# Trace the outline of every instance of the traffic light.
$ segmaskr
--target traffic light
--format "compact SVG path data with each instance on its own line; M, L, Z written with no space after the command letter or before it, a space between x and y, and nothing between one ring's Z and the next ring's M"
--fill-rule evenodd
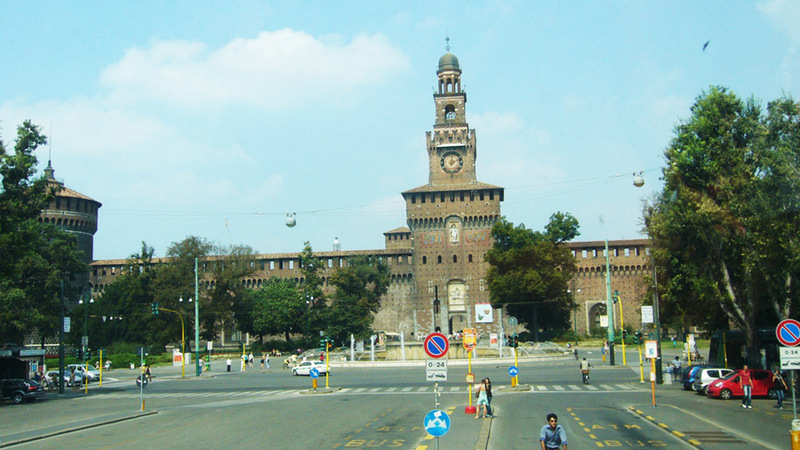
M153 315L159 315L159 307L157 302L151 304L151 308Z
M643 342L643 335L641 331L637 331L635 334L635 343L640 344Z
M516 348L518 348L519 343L519 339L517 335L516 334L512 336L511 347Z
M627 330L623 329L622 332L622 336L623 340L627 340L628 334Z
M618 303L620 299L620 295L619 291L614 291L613 296L612 294L613 303Z
M325 339L320 339L319 344L319 346L321 350L325 350L326 348L326 344L327 340Z

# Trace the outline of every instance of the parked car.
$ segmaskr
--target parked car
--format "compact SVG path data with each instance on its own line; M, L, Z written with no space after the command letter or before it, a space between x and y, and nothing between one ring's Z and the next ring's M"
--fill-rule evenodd
M82 364L68 364L65 369L66 373L70 373L74 367L76 374L76 378L77 380L80 373L81 380L85 380L90 382L99 380L100 372L94 366L90 364L86 365ZM88 371L86 370L88 365Z
M46 394L37 381L29 379L6 379L2 381L2 399L11 399L14 404L20 404L26 401L34 401L38 398L42 397Z
M735 397L743 397L743 390L739 384L741 370L738 370L726 376L711 383L707 387L707 395L711 397L718 397L726 400ZM749 369L752 377L752 397L765 396L772 398L776 398L776 392L770 371L761 369Z
M734 372L734 369L722 368L702 368L696 373L694 382L692 385L693 388L698 394L707 395L707 386L714 381Z
M297 366L292 369L292 375L296 376L301 375L309 376L311 368L316 368L320 374L324 374L328 372L326 368L326 364L324 362L316 361L308 361L297 364Z
M685 368L682 373L681 382L685 390L692 390L692 384L694 383L697 372L702 369L712 367L707 364L694 364L696 365L691 365Z
M46 373L45 376L52 383L56 386L58 386L58 382L59 370L51 370ZM65 369L64 374L64 382L65 386L70 386L70 372Z

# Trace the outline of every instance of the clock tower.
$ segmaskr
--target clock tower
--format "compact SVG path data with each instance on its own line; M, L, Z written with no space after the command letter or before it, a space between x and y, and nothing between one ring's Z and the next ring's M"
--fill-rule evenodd
M440 58L437 72L438 88L434 94L435 118L433 130L426 133L426 143L429 160L429 184L403 192L407 210L407 222L411 232L414 273L416 288L414 292L416 331L421 334L437 331L450 334L466 328L477 328L482 332L497 331L497 326L487 322L493 315L480 306L482 314L476 314L478 305L489 304L489 294L485 279L488 266L483 256L492 247L491 228L500 217L500 203L503 199L504 188L479 182L476 177L476 132L470 129L466 120L466 92L462 90L460 65L456 56L450 53L448 45L446 54Z

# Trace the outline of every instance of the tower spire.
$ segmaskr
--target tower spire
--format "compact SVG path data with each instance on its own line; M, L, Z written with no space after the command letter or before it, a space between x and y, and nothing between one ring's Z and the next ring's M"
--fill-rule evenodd
M450 39L448 35L446 38L446 50L449 54L450 50L450 45L449 43Z

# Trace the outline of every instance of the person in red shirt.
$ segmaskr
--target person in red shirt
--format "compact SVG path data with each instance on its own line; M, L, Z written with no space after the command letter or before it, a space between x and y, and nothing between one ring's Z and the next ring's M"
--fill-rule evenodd
M742 401L742 408L752 408L751 404L752 390L752 378L747 365L743 365L743 369L740 373L739 378L739 383L742 388L744 393Z

